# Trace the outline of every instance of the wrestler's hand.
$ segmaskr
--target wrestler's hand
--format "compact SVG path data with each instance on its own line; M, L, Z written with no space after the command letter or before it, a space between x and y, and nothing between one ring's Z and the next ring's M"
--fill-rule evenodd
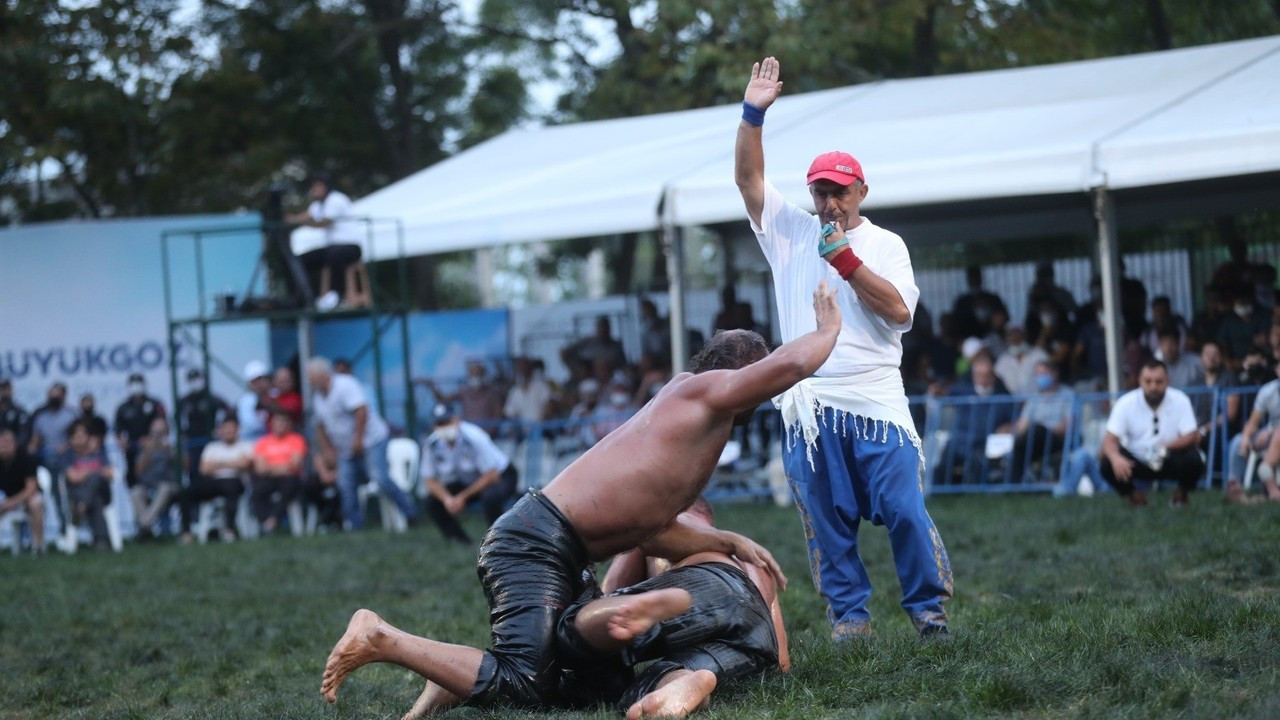
M841 324L841 314L840 309L834 298L836 291L829 288L825 280L821 280L812 297L818 331L824 331L839 332Z
M767 109L777 99L781 92L783 83L779 80L780 74L780 64L772 55L753 65L751 77L744 94L744 101L762 110Z
M755 565L763 569L773 576L779 587L785 591L787 584L787 578L776 561L768 550L749 538L730 531L722 531L725 535L732 548L731 554L741 561Z

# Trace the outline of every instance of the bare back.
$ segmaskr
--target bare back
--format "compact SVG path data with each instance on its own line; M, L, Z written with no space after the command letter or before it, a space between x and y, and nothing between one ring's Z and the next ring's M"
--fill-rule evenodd
M636 547L666 527L706 486L732 429L733 415L712 410L687 383L703 382L712 378L683 373L667 384L658 395L634 416L587 451L544 488L542 493L566 515L585 543L591 559L600 560Z

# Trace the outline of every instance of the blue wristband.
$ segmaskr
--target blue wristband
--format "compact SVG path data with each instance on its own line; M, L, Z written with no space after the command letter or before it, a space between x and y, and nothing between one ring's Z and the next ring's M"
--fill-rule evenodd
M744 101L743 108L742 119L754 127L762 127L766 111L753 105L748 102Z

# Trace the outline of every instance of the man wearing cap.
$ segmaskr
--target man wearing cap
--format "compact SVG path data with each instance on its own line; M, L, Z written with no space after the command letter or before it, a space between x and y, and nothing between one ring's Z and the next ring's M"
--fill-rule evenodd
M259 360L251 360L246 365L243 372L243 377L248 389L237 401L236 414L239 424L239 435L241 439L251 443L255 442L266 434L270 412L270 408L265 401L268 397L271 389L270 369L267 364Z
M299 259L309 271L318 270L320 279L317 307L322 310L334 309L343 299L350 307L363 307L369 304L368 296L360 292L352 280L350 271L360 259L361 227L354 219L354 209L350 197L335 188L332 176L326 172L316 172L310 178L309 195L312 201L306 211L288 215L285 221L322 229L324 233L324 246L300 255Z
M177 401L175 413L185 452L184 457L185 466L192 481L198 476L201 455L205 447L212 441L216 430L222 419L231 414L231 408L223 399L211 392L200 369L191 367L186 373L187 393Z
M410 523L417 518L418 512L412 501L390 477L387 449L390 433L386 422L369 404L360 382L351 375L335 373L329 361L321 356L308 361L306 368L310 385L314 392L312 404L315 418L315 440L323 462L336 466L338 487L345 519L352 530L363 529L364 520L358 497L358 479L362 467L370 482L378 487L384 496L394 502Z
M517 474L514 466L483 429L461 419L447 404L437 404L433 411L434 430L422 443L421 475L430 496L427 502L427 512L447 540L470 545L471 539L456 518L471 500L478 499L482 502L487 523L491 525L504 511L506 502L515 495Z
M153 421L158 419L167 420L167 414L164 406L158 398L147 395L145 379L140 373L133 373L128 377L127 384L128 398L117 408L113 427L119 447L124 452L127 466L126 481L129 488L133 488L139 480L136 466L140 441L150 435Z
M789 203L765 178L762 133L765 112L781 93L778 61L771 56L755 66L745 92L743 118L738 127L735 154L735 176L753 228L773 272L782 339L787 342L814 328L815 318L805 302L807 291L822 278L834 284L843 322L834 351L813 376L776 398L786 426L782 455L804 525L815 583L826 601L836 641L870 634L870 582L858 552L857 536L860 519L887 526L902 590L902 605L922 636L947 632L947 618L942 603L952 595L952 570L939 534L925 508L922 477L923 457L910 415L900 373L902 333L910 329L919 293L904 240L859 214L868 190L860 163L846 152L829 152L814 158L806 178L817 216Z

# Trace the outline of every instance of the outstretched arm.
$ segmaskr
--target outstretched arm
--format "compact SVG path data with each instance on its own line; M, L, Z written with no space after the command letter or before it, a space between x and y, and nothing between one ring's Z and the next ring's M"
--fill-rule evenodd
M758 227L761 223L764 201L764 161L762 143L762 126L752 124L745 119L739 123L735 149L735 179L743 198L750 218ZM780 66L776 58L769 57L753 65L751 76L743 100L763 112L779 97L783 83L779 80Z
M708 371L683 384L691 391L702 393L702 398L713 411L733 415L749 410L785 391L814 373L827 359L834 347L841 325L840 310L834 299L835 291L829 289L825 281L821 281L814 293L814 306L817 329L781 346L762 360L737 370Z

